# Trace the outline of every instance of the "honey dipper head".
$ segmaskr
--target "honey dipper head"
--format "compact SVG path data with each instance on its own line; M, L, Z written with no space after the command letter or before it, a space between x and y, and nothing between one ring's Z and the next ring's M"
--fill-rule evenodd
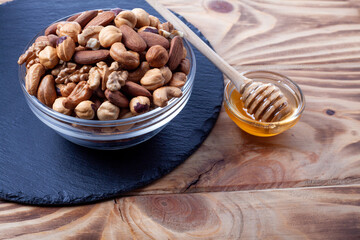
M278 87L270 83L266 83L256 82L250 80L245 83L241 86L240 92L242 96L241 98L248 113L253 115L256 120L263 122L274 122L279 121L289 114L291 112L291 108L287 99Z

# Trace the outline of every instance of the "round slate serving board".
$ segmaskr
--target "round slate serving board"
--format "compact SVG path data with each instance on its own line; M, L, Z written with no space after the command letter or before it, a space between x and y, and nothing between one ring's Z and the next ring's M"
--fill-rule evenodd
M188 158L200 145L209 133L215 123L220 110L223 96L223 77L221 72L208 60L196 50L197 72L192 96L183 111L157 135L148 141L132 148L118 151L102 151L89 149L75 145L61 137L37 119L27 106L19 85L17 60L27 42L38 32L52 22L64 16L90 9L111 8L120 7L126 9L141 7L147 10L151 14L160 17L145 1L80 1L66 0L52 1L30 0L16 0L0 6L0 78L2 85L0 92L0 198L17 202L40 205L69 204L87 203L117 196L122 193L145 185L165 175ZM206 41L199 31L189 24L188 25Z

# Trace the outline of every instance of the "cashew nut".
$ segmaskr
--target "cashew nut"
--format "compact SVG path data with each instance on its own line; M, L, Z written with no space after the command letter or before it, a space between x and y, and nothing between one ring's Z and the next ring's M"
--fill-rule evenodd
M172 71L166 66L164 66L160 68L160 70L162 74L163 78L164 76L165 81L164 85L168 83L171 80L172 76Z
M138 53L133 51L127 51L123 43L117 42L111 46L110 51L110 56L121 65L124 69L128 70L132 70L137 68L139 66L140 62L140 57Z
M92 67L89 72L89 77L88 81L89 87L90 89L95 90L100 86L101 79L101 75L98 67Z
M174 97L181 97L182 95L182 91L178 88L176 87L166 86L156 89L153 93L153 101L156 106L162 107L166 106L169 100Z
M72 110L70 109L65 108L63 104L63 101L66 100L66 97L61 97L57 98L54 102L52 108L54 108L52 109L58 112L63 114L71 116L70 115L72 114Z
M140 80L145 74L149 69L150 71L150 67L148 63L149 62L143 61L140 65L135 71L129 72L127 81L130 81L138 83Z
M185 73L181 72L176 72L174 73L173 73L172 77L169 83L169 86L173 86L178 88L182 88L185 84L187 80L187 77Z

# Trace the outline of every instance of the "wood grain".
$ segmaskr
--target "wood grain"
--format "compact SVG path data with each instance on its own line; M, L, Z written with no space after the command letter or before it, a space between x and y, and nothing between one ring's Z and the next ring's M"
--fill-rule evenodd
M352 186L273 190L215 193L173 194L127 197L94 205L63 208L30 207L4 202L0 203L0 239L241 239L346 239L354 239L360 237L360 185Z
M298 0L290 1L268 0L229 0L225 1L209 0L196 1L190 0L160 0L161 3L183 16L203 33L222 57L239 71L256 69L275 70L290 77L300 85L306 97L306 109L299 123L289 131L271 138L261 138L250 136L239 129L222 110L214 129L196 153L171 173L147 187L132 192L122 198L85 206L65 207L33 207L0 201L0 239L251 239L360 239L360 233L360 16L360 2L356 0Z
M5 2L10 2L12 0L0 0L0 4L7 3Z
M360 28L359 13L351 1L281 1L269 0L263 1L217 1L217 6L213 6L214 1L204 1L193 3L189 0L181 2L177 1L160 1L166 6L184 16L206 35L218 53L239 70L273 69L288 76L300 85L306 97L306 109L299 123L293 128L281 135L269 138L260 138L251 136L241 131L229 118L223 109L214 129L198 151L173 172L151 185L130 194L174 193L181 192L232 191L236 190L353 184L359 183L360 154L360 60L356 54L359 50Z

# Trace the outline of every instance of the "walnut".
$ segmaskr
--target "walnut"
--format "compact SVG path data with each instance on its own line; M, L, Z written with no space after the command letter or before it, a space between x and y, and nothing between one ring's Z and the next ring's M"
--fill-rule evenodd
M88 82L90 89L95 90L100 86L101 80L101 74L98 67L92 67L89 72L89 77Z
M63 64L54 69L53 69L51 73L55 76L56 76L55 82L58 83L63 83L68 84L66 83L72 82L76 83L82 81L87 81L89 77L89 72L91 68L91 66L87 65L82 66L80 69L77 69L77 64L69 62L65 63L63 63Z
M33 65L37 63L40 63L40 59L34 55L33 58L28 59L28 61L26 63L26 68L27 70Z
M124 86L128 76L128 72L126 71L113 71L108 77L108 79L106 83L106 87L111 91L115 91L120 90L122 86Z
M32 60L36 58L38 58L40 51L42 51L45 47L50 45L51 44L47 41L37 41L39 42L34 42L28 49L25 53L20 56L18 60L18 64L21 65L25 63L26 62L27 64Z
M65 81L68 76L76 71L76 68L77 64L70 62L61 62L63 63L59 65L51 71L51 74L55 76L56 77L55 80L56 83L65 83Z
M101 80L102 78L101 86L101 90L103 90L103 92L106 88L106 84L108 80L109 75L114 71L118 70L119 68L119 64L115 61L116 62L112 62L111 66L109 68L105 62L101 62L97 63L97 67L98 67L101 74Z
M78 34L78 43L83 46L86 46L89 39L93 38L98 39L99 39L99 35L100 31L105 27L102 26L89 26L89 27L85 29L80 33L82 34Z
M99 50L100 48L100 43L98 39L94 38L90 38L87 43L86 46L86 47L91 49L94 50Z

